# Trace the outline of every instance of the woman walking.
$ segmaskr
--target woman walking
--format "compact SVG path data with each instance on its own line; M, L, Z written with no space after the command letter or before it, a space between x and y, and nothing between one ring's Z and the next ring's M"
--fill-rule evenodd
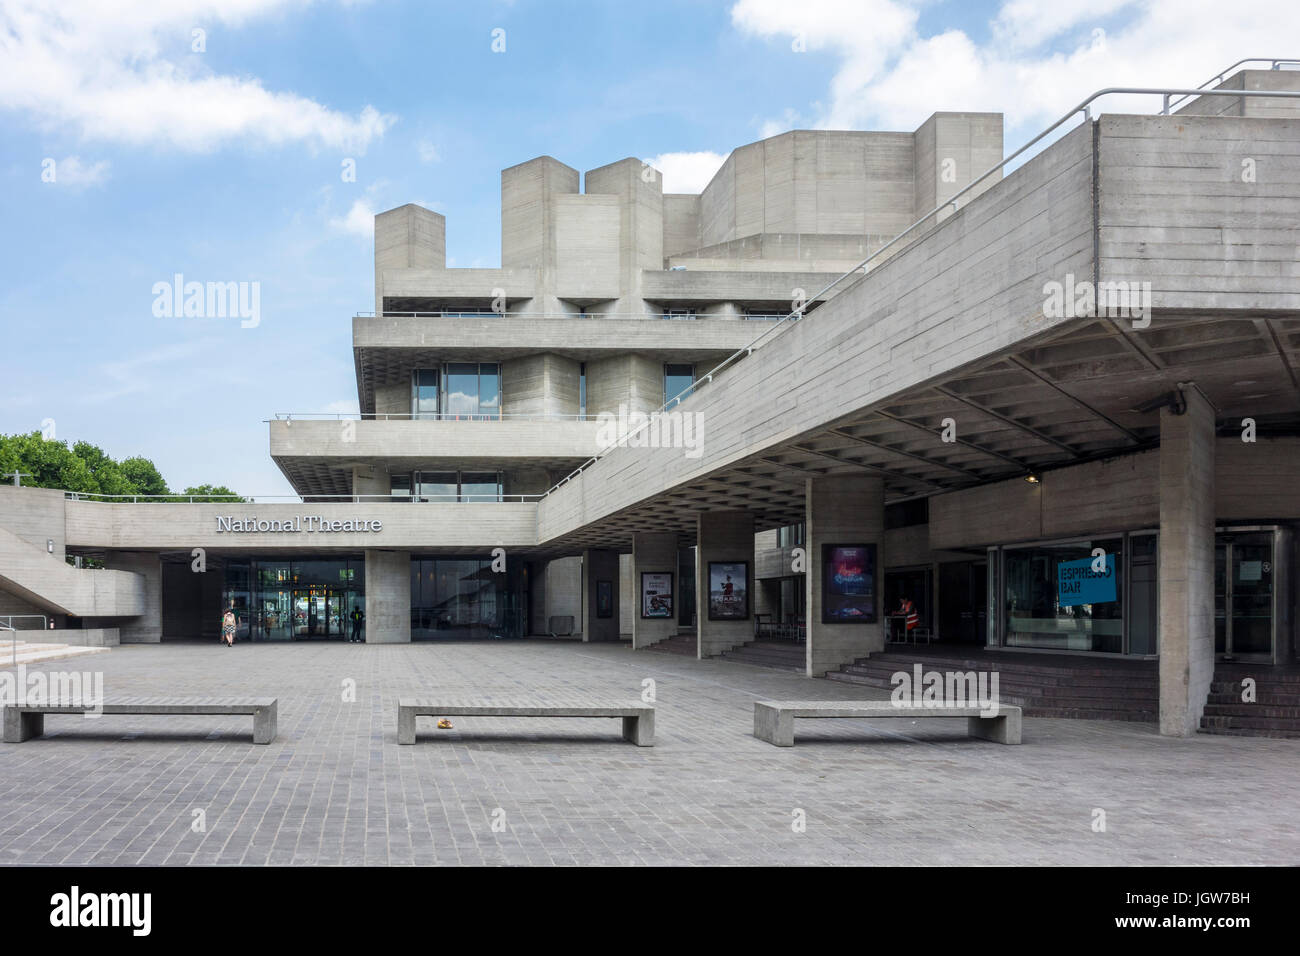
M226 611L223 617L222 626L221 640L226 643L228 647L232 647L235 640L237 621L232 604Z

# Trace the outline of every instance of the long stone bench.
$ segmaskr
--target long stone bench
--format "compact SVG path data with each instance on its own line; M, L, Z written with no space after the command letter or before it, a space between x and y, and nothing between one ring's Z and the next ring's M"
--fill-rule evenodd
M942 718L967 717L967 731L970 736L1006 744L1021 744L1022 709L1017 706L1000 705L994 715L978 706L941 705L932 707L898 705L888 700L878 701L756 701L754 705L754 736L777 746L794 746L794 718Z
M277 698L145 698L137 697L108 700L99 705L85 704L8 704L3 707L3 738L6 743L20 743L43 735L45 716L55 714L82 714L98 712L108 715L252 715L254 719L253 740L254 744L269 744L275 739L277 732Z
M580 698L568 701L507 699L497 700L468 700L452 698L398 698L398 744L414 744L416 735L416 716L564 717L610 717L622 719L622 738L639 746L654 746L654 707L650 704Z

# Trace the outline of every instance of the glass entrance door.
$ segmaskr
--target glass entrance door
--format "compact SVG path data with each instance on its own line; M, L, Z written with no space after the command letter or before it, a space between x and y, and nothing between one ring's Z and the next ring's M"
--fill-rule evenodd
M293 590L292 628L294 639L339 639L343 636L345 603L343 593L336 589L319 586Z
M1274 561L1273 534L1269 531L1221 536L1216 543L1215 576L1215 632L1216 654L1228 659L1272 660L1273 654L1275 568Z

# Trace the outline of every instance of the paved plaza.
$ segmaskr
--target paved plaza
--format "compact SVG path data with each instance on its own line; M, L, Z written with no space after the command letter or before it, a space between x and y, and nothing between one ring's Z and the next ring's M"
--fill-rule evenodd
M1123 864L1290 864L1300 857L1300 741L1223 737L1162 738L1154 725L1026 718L1022 747L966 739L964 719L797 722L794 749L776 748L751 736L755 698L885 698L887 694L742 664L632 651L625 645L530 642L382 645L136 645L46 668L103 670L106 695L269 695L279 697L279 737L269 747L251 744L251 719L239 717L50 717L45 739L0 746L0 864L561 864ZM422 719L416 746L398 746L396 705L399 695L620 695L637 700L648 677L657 691L656 746L643 749L621 742L616 719L457 718L451 731ZM1105 813L1105 832L1094 832L1099 810ZM343 698L354 680L355 703Z

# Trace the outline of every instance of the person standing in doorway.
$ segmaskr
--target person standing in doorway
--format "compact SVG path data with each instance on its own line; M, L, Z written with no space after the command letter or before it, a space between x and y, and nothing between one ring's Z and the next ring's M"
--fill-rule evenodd
M223 615L222 624L221 639L228 647L232 647L235 640L237 625L237 619L232 602Z
M360 609L359 605L354 605L350 617L352 623L351 642L362 642L362 638L361 634L364 615Z

